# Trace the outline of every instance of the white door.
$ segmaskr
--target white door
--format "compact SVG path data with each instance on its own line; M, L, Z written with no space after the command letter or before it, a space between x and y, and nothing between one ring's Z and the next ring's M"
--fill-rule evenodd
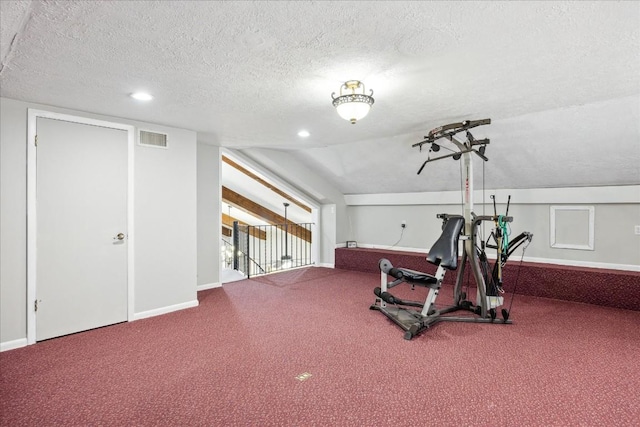
M127 131L39 117L37 123L36 210L37 214L36 261L36 341L112 324L127 321Z

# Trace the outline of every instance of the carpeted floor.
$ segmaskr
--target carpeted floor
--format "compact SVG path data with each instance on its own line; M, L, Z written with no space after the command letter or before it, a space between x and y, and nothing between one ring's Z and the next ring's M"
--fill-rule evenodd
M636 426L640 417L640 369L637 362L640 351L640 312L516 295L512 312L513 325L441 323L410 341L403 340L403 332L379 312L369 310L380 275L322 268L306 268L237 282L199 293L199 307L152 318L108 327L46 341L27 347L0 353L0 425L5 426L93 425L311 426L372 426L433 424L463 426ZM415 299L424 299L425 289L415 289ZM305 381L295 378L307 373Z

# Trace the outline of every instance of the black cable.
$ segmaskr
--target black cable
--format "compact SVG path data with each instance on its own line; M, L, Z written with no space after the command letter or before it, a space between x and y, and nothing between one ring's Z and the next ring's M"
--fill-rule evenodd
M483 216L486 216L485 207L486 209L486 201L485 180L485 162L482 162L482 177L483 197ZM485 226L483 223L482 232L482 241L484 241L485 230Z
M455 153L459 152L457 151L452 149L446 146L440 145L439 144L440 148L443 148L451 152Z
M461 204L461 211L462 209L461 215L465 216L464 215L464 200L463 173L462 168L463 170L462 162L460 162L460 169L459 167L460 175L460 184Z
M397 242L396 242L388 249L395 247L402 239L404 231L406 227L402 227L402 229L400 237Z
M511 310L514 298L518 283L521 270L521 266L526 251L531 241L530 239L528 244L523 247L522 253L521 260L519 264L518 272L514 286L508 312L510 317L511 311Z

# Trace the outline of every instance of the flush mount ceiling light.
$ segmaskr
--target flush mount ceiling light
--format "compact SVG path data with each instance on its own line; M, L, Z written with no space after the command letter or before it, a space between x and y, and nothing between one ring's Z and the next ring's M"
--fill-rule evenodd
M310 136L310 134L309 132L305 130L300 130L297 135L300 137L305 138Z
M151 95L147 93L143 92L136 92L129 95L134 99L141 101L149 101L153 99L154 97Z
M372 89L369 95L365 95L365 87L363 83L357 80L352 80L344 83L340 88L340 96L335 97L335 92L331 95L333 99L333 105L340 116L354 124L359 120L366 116L374 102Z

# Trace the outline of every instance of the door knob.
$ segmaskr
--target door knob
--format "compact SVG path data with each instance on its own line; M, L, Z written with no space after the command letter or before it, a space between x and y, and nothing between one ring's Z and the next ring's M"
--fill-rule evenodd
M115 240L120 240L120 241L124 239L125 235L122 233L118 233L114 239Z

